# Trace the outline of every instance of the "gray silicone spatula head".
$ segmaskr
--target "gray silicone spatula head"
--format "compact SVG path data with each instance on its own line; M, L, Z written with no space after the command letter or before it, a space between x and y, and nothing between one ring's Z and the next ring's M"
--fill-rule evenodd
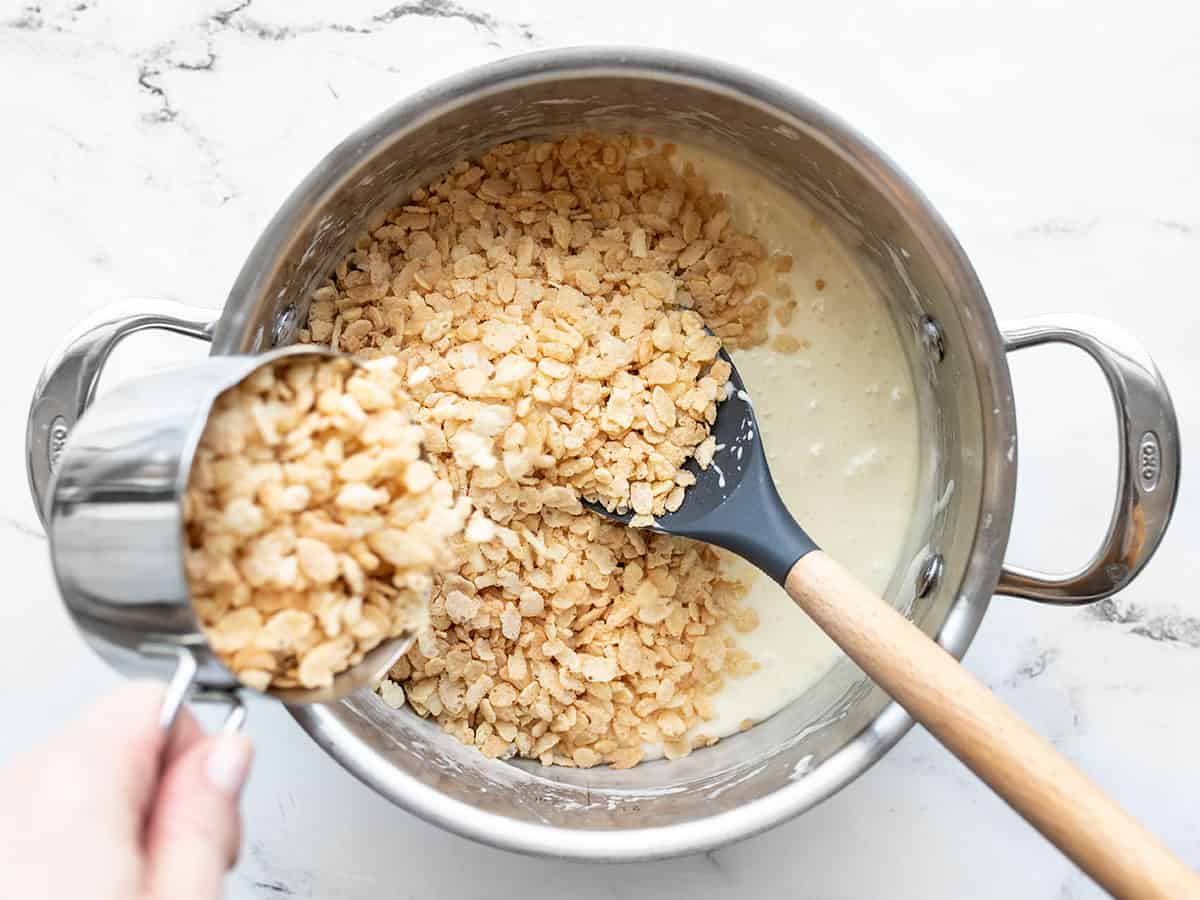
M781 584L794 562L817 546L786 509L771 477L750 394L724 348L719 355L732 367L727 398L718 405L717 418L711 432L717 446L710 465L703 469L691 458L683 466L696 476L696 483L687 489L683 503L677 511L656 517L649 530L687 537L724 547L747 560ZM631 524L633 512L613 513L596 502L586 500L584 506L614 521Z

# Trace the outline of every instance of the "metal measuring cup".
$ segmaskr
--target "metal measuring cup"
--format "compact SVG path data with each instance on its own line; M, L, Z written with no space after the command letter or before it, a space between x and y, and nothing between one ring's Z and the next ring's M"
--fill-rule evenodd
M225 730L239 729L246 714L239 692L249 690L215 655L194 610L185 573L183 503L193 459L214 402L222 392L284 356L340 356L323 348L292 346L253 356L219 356L144 376L124 384L92 404L74 425L55 459L44 516L55 576L66 607L88 643L114 668L128 676L168 680L160 722L169 730L186 700L226 702L230 707ZM288 704L327 703L379 681L412 643L416 633L408 632L379 644L357 664L335 676L331 687L318 689L269 689L264 693Z

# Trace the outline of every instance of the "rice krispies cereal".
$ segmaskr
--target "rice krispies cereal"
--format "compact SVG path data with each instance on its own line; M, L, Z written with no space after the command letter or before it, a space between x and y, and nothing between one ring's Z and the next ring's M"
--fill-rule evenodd
M433 572L454 562L447 540L461 531L469 508L421 457L422 430L407 417L396 359L384 358L356 367L349 359L284 358L262 368L218 397L196 452L185 497L186 569L195 608L216 654L244 683L256 689L330 686L335 675L358 662L381 641L426 624Z
M701 732L724 680L749 673L755 666L733 635L756 627L756 616L739 604L745 586L724 576L720 553L706 545L618 526L585 512L580 497L646 516L677 508L693 478L681 465L691 456L711 459L710 427L730 370L716 355L720 345L752 346L766 341L768 301L753 291L761 268L772 265L755 239L733 229L724 203L687 167L679 174L670 163L671 146L653 147L643 139L583 134L545 142L514 142L458 166L372 226L313 297L304 339L368 358L393 357L435 473L470 499L475 512L453 551L457 565L435 581L429 627L380 689L387 702L408 705L492 758L518 755L567 766L635 766L650 743L674 759L714 740Z

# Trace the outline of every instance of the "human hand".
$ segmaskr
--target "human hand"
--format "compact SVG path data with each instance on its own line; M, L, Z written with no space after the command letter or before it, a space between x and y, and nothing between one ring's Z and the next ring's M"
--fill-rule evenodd
M252 747L246 735L207 736L186 708L179 715L169 741L158 723L164 687L150 682L129 682L99 701L55 737L3 766L0 779L0 897L58 900L213 900L220 897L224 875L236 859L240 838L238 798L252 759Z

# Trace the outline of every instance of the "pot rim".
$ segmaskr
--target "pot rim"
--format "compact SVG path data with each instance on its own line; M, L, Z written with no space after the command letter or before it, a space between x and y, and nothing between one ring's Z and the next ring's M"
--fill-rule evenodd
M406 130L464 103L530 82L608 74L687 84L758 106L817 135L871 178L897 207L906 209L919 240L939 257L975 318L982 342L970 352L976 360L990 348L996 362L980 380L981 405L996 413L981 417L987 445L999 435L1016 435L1016 419L1003 341L982 286L956 238L922 193L881 150L823 107L781 84L733 66L689 55L653 49L612 46L557 49L509 57L443 80L390 107L337 145L287 198L251 251L235 283L214 335L213 354L253 351L256 337L247 333L252 303L270 281L288 243L322 200L369 163L371 149L400 129ZM359 780L403 808L454 833L493 846L528 854L596 861L635 861L701 852L750 837L806 811L857 778L905 735L914 722L894 701L839 751L786 787L728 812L672 825L622 830L577 830L520 822L459 802L389 766L379 753L351 754L345 750L362 742L346 724L357 715L343 704L289 707L289 712L317 744ZM963 578L935 639L949 652L960 659L976 633L999 578L1012 519L1016 482L1016 464L997 464L984 453L981 471L981 504Z

